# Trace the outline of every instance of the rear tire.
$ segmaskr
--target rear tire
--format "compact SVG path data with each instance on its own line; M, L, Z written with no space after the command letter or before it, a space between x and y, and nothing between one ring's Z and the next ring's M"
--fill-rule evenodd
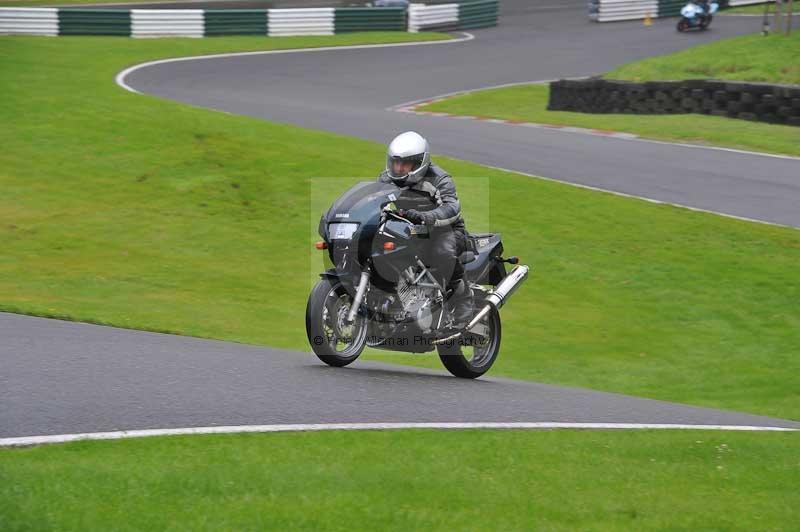
M367 330L367 321L365 316L359 312L353 324L347 324L343 319L350 307L352 297L337 279L322 278L314 287L309 296L306 312L306 327L309 343L317 357L330 366L343 367L355 361L359 356L365 347Z
M498 310L494 306L481 322L487 326L490 332L485 344L481 347L462 347L457 341L452 345L445 344L437 346L438 355L442 363L449 372L456 377L474 379L483 375L491 368L499 353L501 338L501 323ZM471 356L464 355L464 350L472 351Z

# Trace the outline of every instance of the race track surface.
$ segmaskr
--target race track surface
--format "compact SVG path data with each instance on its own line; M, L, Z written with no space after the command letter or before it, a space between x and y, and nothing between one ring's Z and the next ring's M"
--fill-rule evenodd
M586 21L584 0L526 2L506 0L501 27L476 32L474 41L445 44L230 57L161 64L136 70L124 81L139 91L202 106L385 142L400 130L417 129L431 138L436 153L634 195L778 223L800 226L800 161L755 155L399 113L387 109L402 103L456 91L506 83L600 73L620 63L758 29L753 19L734 17L716 19L712 32L677 36L669 19L647 29L639 23L593 24ZM345 369L327 368L311 354L0 313L0 437L179 427L294 423L391 422L583 422L742 425L799 427L800 423L590 391L489 377L467 382L437 371L360 361Z
M0 438L67 433L223 425L366 422L535 422L539 421L777 426L800 428L800 423L598 392L489 377L474 381L457 380L444 372L361 361L346 368L330 368L318 362L313 355L231 343L0 313L0 406Z
M506 0L500 27L475 31L475 40L446 44L222 57L154 65L135 70L124 81L137 91L215 109L385 142L402 130L415 129L430 138L434 152L467 160L617 192L759 220L800 227L800 160L676 145L395 112L389 109L404 103L453 92L509 83L600 74L622 63L722 38L758 31L760 22L750 17L718 17L707 33L677 34L673 19L657 20L651 28L636 22L597 24L587 20L584 1L567 2ZM384 162L376 160L376 173Z

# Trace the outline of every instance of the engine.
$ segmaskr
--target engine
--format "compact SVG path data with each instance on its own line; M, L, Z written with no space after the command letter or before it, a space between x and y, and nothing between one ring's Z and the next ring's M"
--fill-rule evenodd
M397 293L401 304L406 314L406 319L414 321L423 332L429 332L433 324L432 306L434 301L434 288L419 286L419 282L421 275L421 270L409 267L400 277L397 286Z

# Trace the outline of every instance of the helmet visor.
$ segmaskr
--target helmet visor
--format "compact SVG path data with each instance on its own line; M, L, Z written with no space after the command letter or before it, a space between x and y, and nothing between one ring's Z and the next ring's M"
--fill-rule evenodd
M411 173L420 168L424 159L424 154L405 157L393 156L389 156L387 159L387 170L390 176L394 179L404 179Z

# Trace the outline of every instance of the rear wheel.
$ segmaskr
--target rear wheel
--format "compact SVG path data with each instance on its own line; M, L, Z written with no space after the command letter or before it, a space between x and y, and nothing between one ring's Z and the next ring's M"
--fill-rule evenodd
M481 335L466 334L463 338L450 343L437 346L438 355L442 363L448 371L456 377L474 379L484 374L491 368L499 353L501 338L501 323L498 310L492 306L491 311L476 325L475 329L480 329Z
M349 324L346 319L352 302L352 297L338 280L325 278L320 280L312 290L309 296L306 313L306 322L307 336L312 349L319 359L331 366L342 367L354 362L364 349L367 333L367 321L363 313L357 314L355 320Z

